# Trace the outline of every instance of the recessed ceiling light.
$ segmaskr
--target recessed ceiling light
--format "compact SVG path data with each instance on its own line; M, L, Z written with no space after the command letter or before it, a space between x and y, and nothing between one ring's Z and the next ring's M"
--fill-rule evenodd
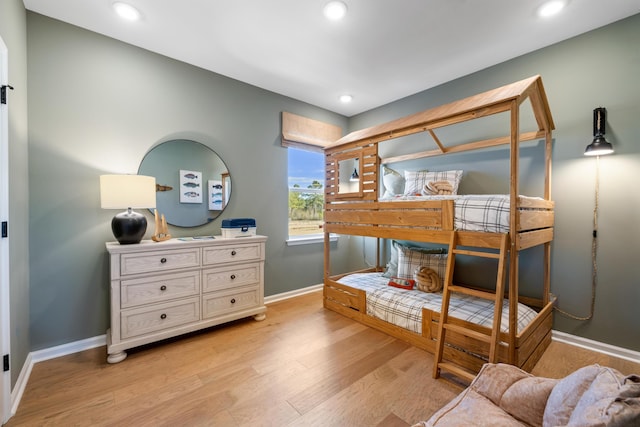
M113 2L112 6L118 15L124 19L131 21L136 21L140 19L141 15L137 9L131 5L123 2Z
M552 0L542 4L538 10L538 15L541 17L549 17L555 15L561 11L566 5L566 1L562 0Z
M341 95L340 98L339 98L342 103L348 103L352 101L353 100L353 96L348 94L343 94L345 95Z
M329 1L324 7L323 11L326 18L336 21L341 19L346 15L347 7L345 3L341 1Z

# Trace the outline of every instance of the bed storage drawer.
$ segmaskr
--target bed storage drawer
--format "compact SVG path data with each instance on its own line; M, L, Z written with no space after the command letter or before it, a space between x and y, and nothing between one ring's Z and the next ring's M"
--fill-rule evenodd
M332 281L324 287L324 299L345 307L356 310L363 313L366 313L366 294L364 291L357 289Z

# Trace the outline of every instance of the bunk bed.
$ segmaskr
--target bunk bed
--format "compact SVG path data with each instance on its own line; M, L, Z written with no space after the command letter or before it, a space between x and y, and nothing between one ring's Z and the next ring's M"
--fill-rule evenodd
M508 363L530 371L551 341L553 299L550 293L550 246L553 239L554 205L550 194L552 133L554 125L541 77L534 76L502 87L386 123L350 133L324 149L326 163L324 229L324 306L435 354L434 377L438 377L441 369L469 379L487 361ZM398 173L388 166L398 162L505 146L509 151L509 195L456 195L457 177L425 174L417 179L413 188L399 196L381 195L386 173ZM444 290L437 293L390 287L389 271L381 264L380 242L407 241L442 245L449 253L438 258ZM376 266L345 274L332 274L330 234L363 236L377 238ZM527 141L538 141L544 151L543 194L536 197L521 196L519 182L520 146ZM488 290L454 282L455 258L461 256L478 256L497 260L495 288ZM441 141L436 131L481 119L505 114L507 127L502 135L478 140L471 138L451 145ZM538 298L526 297L519 294L519 252L541 245L543 271ZM435 148L393 157L380 158L379 144L418 133L428 134ZM485 217L493 205L501 219L480 225L466 214L477 210ZM480 322L475 315L464 315L464 306L475 303L485 304L488 312ZM524 106L533 117L531 131L521 131L521 116ZM452 184L438 192L437 183ZM475 204L473 209L465 209L469 203Z

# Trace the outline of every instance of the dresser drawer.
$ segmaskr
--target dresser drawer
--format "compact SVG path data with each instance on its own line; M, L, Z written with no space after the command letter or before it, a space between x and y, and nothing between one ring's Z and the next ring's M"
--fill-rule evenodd
M127 275L150 272L155 272L182 268L197 267L200 265L200 251L197 247L190 249L184 249L157 251L153 251L141 253L122 254L120 259L121 263L121 275Z
M247 264L227 266L203 270L203 292L208 292L259 284L261 276L261 262Z
M250 243L246 244L239 244L227 245L224 247L207 247L203 248L203 265L212 265L231 262L238 262L263 259L262 249L263 245L260 243ZM242 240L242 238L237 238L238 240Z
M203 296L202 308L203 312L203 319L215 317L258 306L259 304L259 288L256 286L236 290L236 292L224 292L207 294Z
M198 321L200 316L199 298L196 297L174 302L126 310L121 312L121 336L123 339L164 330Z
M172 299L198 295L200 291L200 270L183 273L165 274L158 276L154 276L145 278L122 280L121 285L121 307L126 308L151 303L166 301Z

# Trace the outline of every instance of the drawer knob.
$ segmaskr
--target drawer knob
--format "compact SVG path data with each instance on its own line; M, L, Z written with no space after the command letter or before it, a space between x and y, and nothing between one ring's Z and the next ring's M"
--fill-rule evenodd
M164 313L162 314L161 314L160 318L162 319L166 319L167 315Z
M164 264L165 263L167 262L167 259L165 258L161 258L160 262Z
M236 279L236 275L234 274L233 273L230 277L231 280L235 280Z
M160 288L161 291L166 291L167 288L166 285L162 285Z
M232 250L231 255L234 256L238 253L234 250Z
M230 302L233 304L235 304L236 301L235 298L232 298Z

